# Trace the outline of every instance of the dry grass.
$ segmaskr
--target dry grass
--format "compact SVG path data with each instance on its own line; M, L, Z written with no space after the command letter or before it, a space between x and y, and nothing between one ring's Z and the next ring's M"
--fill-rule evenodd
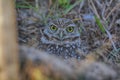
M120 67L119 62L120 64L120 1L118 0L72 0L68 0L67 5L63 5L66 4L65 2L61 3L57 0L29 0L17 0L16 5L16 7L18 15L17 20L18 20L19 44L21 45L25 45L31 47L33 47L37 49L39 43L37 39L38 31L38 29L44 27L48 20L52 18L56 18L63 17L71 19L79 26L80 26L81 37L82 43L81 47L84 52L88 54L88 55L85 62L84 60L77 65L74 69L67 65L67 67L75 71L71 71L76 74L75 78L79 79L88 80L119 80L120 70L119 72ZM68 76L60 75L62 72L60 72L60 74L58 72L57 78L62 80L59 76L65 77L65 79L69 78L69 76ZM83 74L81 74L81 69L85 67L84 66L88 65L83 70ZM48 66L49 65L45 66L41 68L44 68L49 70ZM77 64L71 61L70 63L71 65L75 65ZM55 59L50 61L52 65L56 59ZM66 67L66 63L63 62L64 65L61 66ZM65 71L65 75L68 74L66 70ZM55 69L50 69L50 70L54 72L54 70ZM90 66L87 62L86 61L90 62ZM80 67L83 63L83 66L78 68L79 65ZM96 64L98 68L98 69L95 68ZM56 75L53 72L52 76ZM70 77L70 79L73 79L74 77ZM58 69L56 70L62 69L58 67ZM37 73L41 74L41 71ZM92 73L91 69L92 70L94 71ZM49 62L45 62L46 64ZM103 75L102 73L106 73ZM33 65L33 63L30 64ZM104 72L109 72L107 73ZM77 75L80 74L79 76Z

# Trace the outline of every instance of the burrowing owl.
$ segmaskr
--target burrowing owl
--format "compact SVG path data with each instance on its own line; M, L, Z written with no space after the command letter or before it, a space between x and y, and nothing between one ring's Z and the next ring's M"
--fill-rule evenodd
M61 57L66 58L64 59L71 58L75 58L79 59L81 58L77 51L79 48L80 50L80 36L79 27L77 26L76 25L72 20L64 18L58 18L60 19L50 20L48 23L41 31L40 29L40 35L41 33L40 40L40 48L44 49L46 51L51 54L54 54Z

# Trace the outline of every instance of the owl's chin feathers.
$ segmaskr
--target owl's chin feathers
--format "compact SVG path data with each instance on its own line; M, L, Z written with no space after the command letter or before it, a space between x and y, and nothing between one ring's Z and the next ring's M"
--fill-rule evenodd
M54 39L55 40L51 39L53 40L49 39L49 41L47 38L43 37L41 37L41 42L44 44L49 44L62 45L67 45L68 44L72 45L77 43L78 44L79 43L80 45L81 40L80 42L80 38L78 41L78 39L73 41L69 39L69 40L70 41L66 40L61 41L63 40L59 41Z

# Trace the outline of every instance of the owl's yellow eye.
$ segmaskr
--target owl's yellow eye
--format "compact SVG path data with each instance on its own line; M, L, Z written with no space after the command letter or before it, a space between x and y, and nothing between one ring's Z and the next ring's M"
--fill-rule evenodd
M57 29L57 27L53 25L51 25L50 28L51 30L56 31Z
M69 32L73 32L74 31L74 27L68 27L67 30Z

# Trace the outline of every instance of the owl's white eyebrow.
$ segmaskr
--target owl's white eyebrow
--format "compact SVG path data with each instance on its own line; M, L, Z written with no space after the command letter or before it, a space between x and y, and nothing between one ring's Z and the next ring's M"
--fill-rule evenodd
M49 26L53 25L56 26L58 26L52 23L50 24L49 25Z
M67 26L77 26L74 24L70 24Z

